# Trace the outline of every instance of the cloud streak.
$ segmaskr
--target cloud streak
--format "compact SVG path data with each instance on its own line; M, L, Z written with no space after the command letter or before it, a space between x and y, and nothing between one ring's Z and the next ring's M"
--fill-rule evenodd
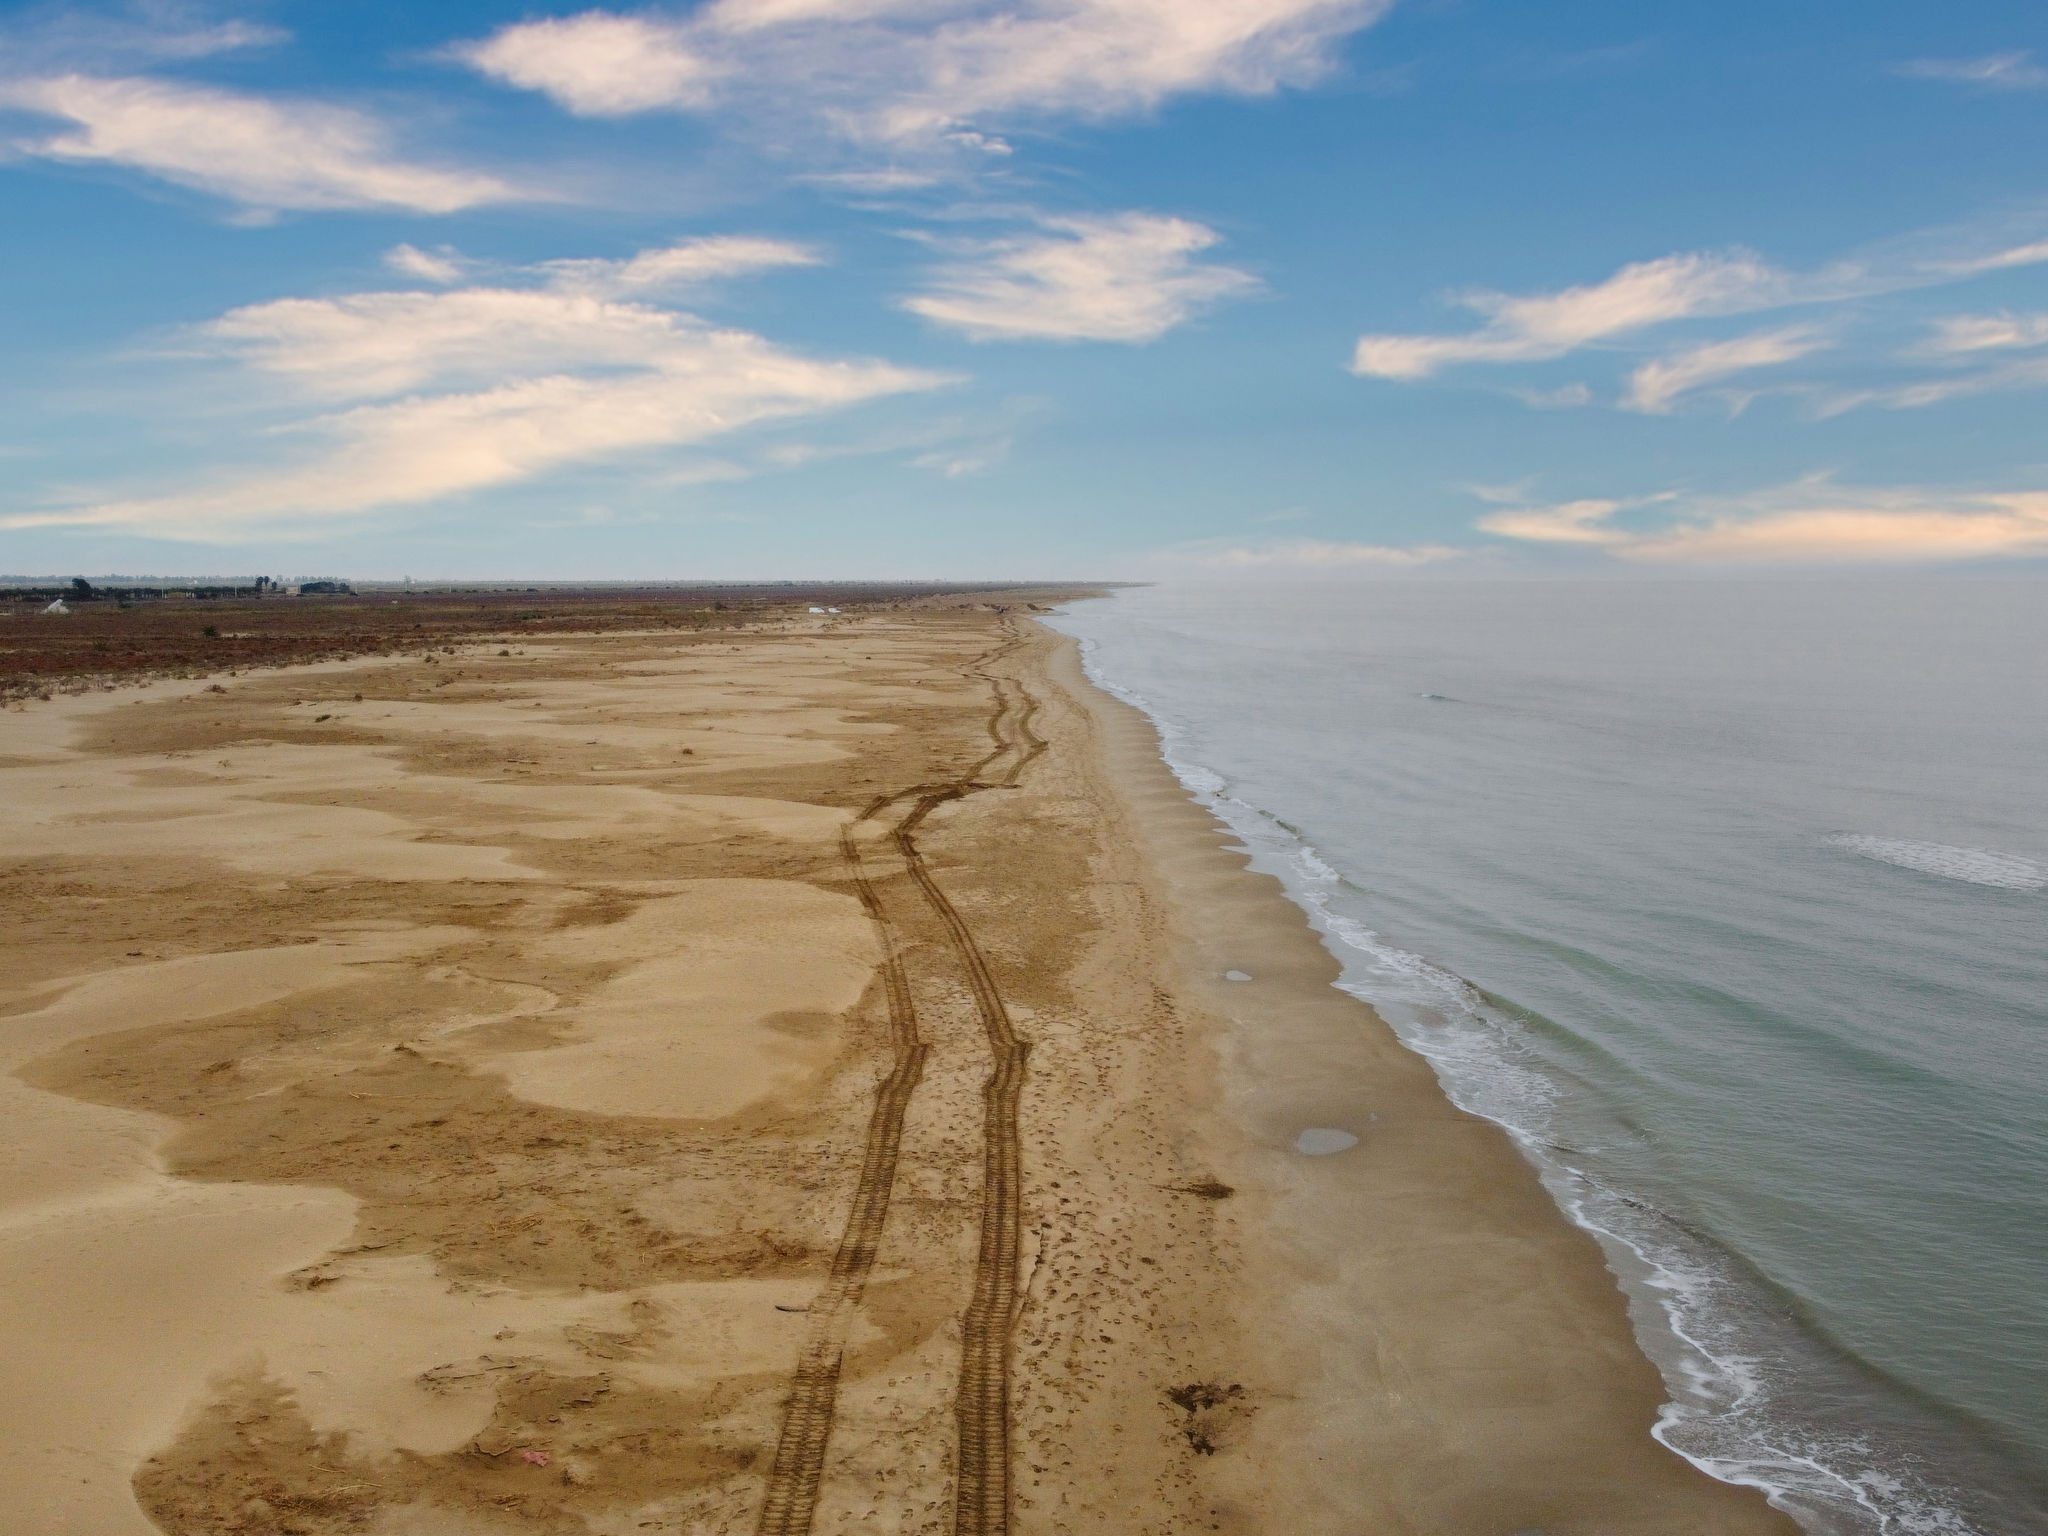
M1362 376L1401 380L1423 379L1450 365L1473 362L1511 362L1555 359L1596 341L1680 319L1741 313L1789 302L1797 286L1789 276L1748 251L1680 254L1625 266L1603 281L1544 294L1517 297L1493 292L1467 293L1458 302L1488 319L1480 330L1462 335L1365 335L1355 346L1351 369ZM1826 281L1829 288L1840 285L1840 277Z
M812 248L791 242L750 236L717 236L684 241L664 248L643 251L626 260L568 260L546 263L542 269L557 288L613 295L650 295L691 289L715 280L782 268L821 265L823 258Z
M1815 326L1794 326L1753 333L1686 349L1642 365L1632 375L1622 403L1629 409L1648 414L1669 414L1683 397L1710 384L1760 368L1784 364L1828 348L1833 342Z
M2048 555L2048 492L1950 493L1911 487L1845 488L1819 477L1744 498L1683 500L1673 495L1633 500L1584 500L1549 506L1516 507L1485 515L1476 525L1485 532L1526 542L1599 548L1622 560L1641 564L1719 566L1794 565L1905 565ZM1653 527L1617 526L1614 519L1625 511L1676 502L1677 515Z
M1316 79L1333 67L1332 45L1384 15L1389 0L859 0L714 0L685 16L591 10L574 16L518 23L455 50L456 57L501 83L544 93L569 113L616 117L651 110L700 111L806 119L836 138L873 145L996 148L973 130L994 123L1060 116L1099 120L1146 111L1175 96L1204 91L1256 95Z
M1798 306L1836 305L1902 291L1931 288L2048 261L2048 240L1987 238L1985 232L1962 229L1923 232L1808 271L1788 271L1745 249L1683 253L1625 265L1598 282L1521 296L1485 291L1460 294L1456 302L1485 318L1481 327L1461 333L1369 333L1357 339L1349 366L1360 377L1415 383L1457 366L1543 362L1677 323L1724 318ZM1689 395L1744 372L1783 365L1837 346L1845 325L1807 322L1698 343L1637 364L1616 403L1643 414L1669 414ZM1891 390L1841 391L1801 383L1781 388L1805 396L1824 417L1869 403L1924 404L1958 394L2025 384L2026 369L2013 369L1968 383L1945 379ZM1994 347L2032 345L2031 317L1961 317L1927 344L1902 356L1927 359ZM1552 392L1512 391L1534 407L1568 403L1576 397ZM1718 390L1740 409L1757 391Z
M2017 51L1959 60L1921 59L1901 65L1898 72L1906 76L1999 90L2031 90L2048 88L2048 69L2033 62L2030 52Z
M319 103L274 100L160 79L69 75L0 81L0 107L69 120L72 130L14 142L16 151L52 161L120 165L261 210L403 209L426 214L448 214L487 204L517 201L532 196L489 174L423 165L396 155L385 126L358 112Z
M1242 270L1195 260L1220 239L1213 231L1193 221L1138 213L1046 220L1041 234L983 244L930 274L927 289L902 301L904 309L977 341L1104 341L1139 343L1152 341L1216 303L1257 290L1258 280Z
M2018 314L2004 312L1994 315L1967 315L1944 317L1935 323L1935 334L1925 346L1924 351L1939 356L1961 356L1996 350L2030 348L2048 345L2048 313Z
M535 270L553 286L374 292L319 299L288 299L236 309L191 333L189 344L331 409L288 422L283 437L314 445L281 467L252 470L167 496L115 497L0 516L0 527L122 527L162 537L222 540L258 524L282 530L521 483L559 470L700 444L759 424L826 413L880 397L941 387L950 377L880 361L808 358L746 331L712 326L692 315L642 301L603 296L584 269L566 283L556 262ZM697 270L734 271L745 242L699 241L604 265L628 272L642 260L665 273L665 256L713 251ZM754 266L792 255L763 242L752 250Z

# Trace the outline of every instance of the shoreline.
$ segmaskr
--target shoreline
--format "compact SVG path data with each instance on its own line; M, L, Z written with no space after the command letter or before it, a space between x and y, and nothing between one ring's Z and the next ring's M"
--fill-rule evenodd
M1085 680L1074 641L985 603L740 632L575 635L67 699L13 717L0 826L12 966L0 1003L16 1175L0 1218L0 1361L23 1386L1 1414L24 1467L0 1514L51 1536L270 1536L284 1510L311 1536L362 1530L853 1531L878 1513L923 1536L1067 1533L1658 1532L1791 1530L1753 1494L1710 1481L1647 1438L1659 1393L1607 1271L1496 1128L1452 1108L1429 1069L1348 995L1306 917L1172 777L1149 721Z
M1192 798L1221 820L1313 925L1342 972L1336 986L1375 1008L1405 1045L1429 1061L1453 1103L1505 1128L1567 1218L1596 1238L1628 1301L1638 1343L1666 1382L1656 1439L1714 1478L1758 1490L1810 1533L1878 1532L1895 1526L2021 1530L2045 1496L2022 1405L2008 1395L2005 1417L1969 1406L1970 1377L1959 1357L1950 1394L1875 1363L1927 1336L1922 1330L1837 1332L1798 1280L1844 1272L1845 1257L1822 1239L1826 1208L1780 1237L1806 1236L1807 1249L1740 1246L1771 1226L1771 1190L1746 1189L1766 1205L1731 1203L1709 1160L1686 1183L1659 1159L1675 1146L1701 1152L1700 1128L1744 1123L1751 1155L1767 1159L1798 1142L1815 1154L1814 1178L1857 1179L1826 1161L1826 1145L1858 1139L1824 1115L1772 1127L1734 1069L1723 1063L1710 1098L1695 1083L1670 1106L1626 1079L1631 1031L1684 1048L1686 1024L1707 1032L1722 1021L1645 994L1647 976L1669 978L1642 946L1654 920L1622 906L1597 921L1602 895L1575 865L1548 866L1540 819L1524 843L1489 793L1500 784L1493 760L1431 753L1484 729L1470 718L1436 713L1428 666L1418 661L1395 681L1341 679L1312 656L1302 662L1313 692L1254 693L1275 614L1255 606L1198 640L1189 601L1141 594L1137 609L1067 607L1049 622L1081 643L1087 676L1157 727L1162 755ZM1528 958L1548 941L1572 945L1576 957L1621 957L1605 1014ZM1840 873L1799 851L1729 855L1753 880L1784 871L1825 909ZM1733 984L1731 1034L1771 1014L1752 977ZM1698 976L1717 957L1716 936L1670 949L1674 974ZM1712 904L1702 890L1666 879L1660 894L1674 912ZM1824 985L1805 1002L1824 1032L1840 989ZM1672 1147L1637 1146L1642 1113L1672 1136ZM1495 700L1469 675L1451 672L1460 699ZM1610 856L1605 884L1627 891L1633 868ZM1504 853L1497 888L1483 862L1497 841ZM1329 708L1364 734L1317 726ZM1840 894L1844 905L1882 900L1861 887ZM1555 764L1568 802L1576 761ZM1717 1214L1700 1215L1702 1194L1722 1197ZM1179 654L1159 642L1178 633L1189 645ZM1368 660L1338 646L1326 660ZM1758 1251L1795 1266L1774 1272ZM1669 849L1636 827L1645 849ZM1874 1019L1893 1019L1868 993Z
M1627 1298L1592 1233L1571 1220L1502 1126L1455 1107L1432 1069L1367 1003L1339 989L1341 968L1305 909L1276 877L1255 871L1226 821L1198 803L1170 766L1153 720L1085 675L1078 641L1054 630L1060 643L1049 664L1057 681L1083 699L1100 732L1100 751L1172 928L1178 982L1211 1013L1220 1102L1241 1163L1266 1189L1278 1252L1246 1262L1265 1266L1260 1330L1291 1338L1291 1353L1319 1391L1302 1395L1291 1431L1316 1445L1309 1461L1327 1466L1374 1444L1379 1466L1408 1466L1446 1451L1379 1428L1391 1401L1439 1423L1464 1412L1491 1425L1457 1430L1468 1481L1462 1490L1324 1488L1294 1529L1453 1529L1636 1530L1799 1531L1758 1489L1718 1481L1655 1438L1668 1394L1630 1324ZM1373 1257L1355 1234L1395 1227L1428 1255L1422 1266L1469 1264L1464 1298L1430 1297L1415 1254ZM1469 1280L1494 1261L1496 1284L1513 1271L1538 1280L1545 1294L1538 1306ZM1498 1336L1474 1344L1456 1319L1492 1299ZM1415 1366L1423 1358L1485 1381L1462 1393ZM1376 1328L1372 1319L1392 1296L1406 1295L1409 1330ZM1454 1162L1460 1191L1431 1189ZM1570 1417L1572 1425L1531 1423L1536 1414ZM1329 1362L1347 1354L1357 1365L1349 1374Z

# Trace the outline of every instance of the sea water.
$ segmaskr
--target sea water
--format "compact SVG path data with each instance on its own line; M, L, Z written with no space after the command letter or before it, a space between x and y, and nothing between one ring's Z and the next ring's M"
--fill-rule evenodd
M1308 911L1343 965L1342 986L1375 1005L1464 1106L1509 1128L1569 1215L1601 1238L1671 1395L1657 1436L1720 1478L1760 1485L1815 1533L2048 1532L2048 581L1985 579L1393 582L1154 586L1074 605L1052 622L1080 639L1091 676L1153 717L1173 768Z

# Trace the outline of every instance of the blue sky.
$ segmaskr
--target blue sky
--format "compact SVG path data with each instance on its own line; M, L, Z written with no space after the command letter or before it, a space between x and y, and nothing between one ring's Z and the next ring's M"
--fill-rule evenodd
M0 9L0 570L604 577L1042 576L1751 569L2033 562L2048 552L2048 134L2048 13L2035 4L1516 4L1487 0L744 0L620 10L354 4L31 6Z

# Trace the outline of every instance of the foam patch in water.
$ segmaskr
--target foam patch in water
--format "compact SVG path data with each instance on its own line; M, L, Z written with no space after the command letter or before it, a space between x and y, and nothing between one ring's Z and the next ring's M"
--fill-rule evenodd
M1843 834L1829 839L1833 844L1872 859L1940 877L2003 889L2037 891L2048 885L2048 874L2037 863L2021 857L1987 850L1857 834Z

